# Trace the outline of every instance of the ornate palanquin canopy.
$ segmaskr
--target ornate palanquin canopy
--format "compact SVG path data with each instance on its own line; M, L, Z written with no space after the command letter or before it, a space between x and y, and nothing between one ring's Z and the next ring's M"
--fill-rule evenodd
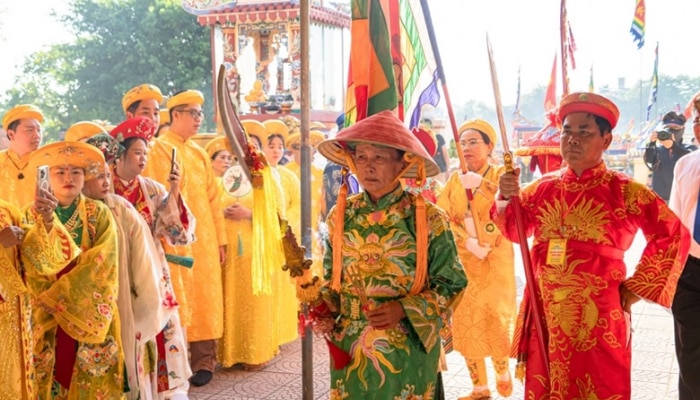
M300 6L298 1L289 0L285 1L260 2L248 1L241 1L228 5L224 5L212 10L199 10L197 19L201 25L211 25L218 23L223 25L230 24L252 24L258 22L272 22L281 20L298 19ZM319 4L313 4L310 10L310 21L349 29L351 21L348 15L336 9L325 7Z

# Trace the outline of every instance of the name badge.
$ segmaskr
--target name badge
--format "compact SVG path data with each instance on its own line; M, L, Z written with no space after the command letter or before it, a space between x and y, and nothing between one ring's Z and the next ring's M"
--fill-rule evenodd
M565 261L566 253L566 239L560 238L554 238L549 241L546 264L551 265L563 265Z

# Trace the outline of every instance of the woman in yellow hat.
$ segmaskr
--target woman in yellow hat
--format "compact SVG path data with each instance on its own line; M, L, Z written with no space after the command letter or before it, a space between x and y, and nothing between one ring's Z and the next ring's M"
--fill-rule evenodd
M460 143L468 169L467 174L452 173L436 204L444 209L450 218L461 261L470 280L463 299L454 311L452 318L453 346L465 357L473 385L473 392L463 399L475 400L491 398L484 358L491 356L496 373L496 387L499 394L506 397L512 393L512 383L509 371L509 358L513 328L517 311L513 246L497 228L490 218L490 210L495 200L499 178L505 171L505 167L489 163L489 158L497 141L496 131L489 123L481 119L471 119L460 126ZM469 202L464 189L473 191L473 200Z
M289 274L281 269L284 262L281 252L281 237L279 228L278 215L283 216L282 203L282 190L277 180L272 177L269 165L267 174L262 173L262 187L253 188L239 165L234 165L218 178L222 190L221 201L229 244L223 271L224 307L224 333L217 347L217 359L225 369L240 363L245 370L260 370L279 353L279 342L273 333L278 329L279 317L275 282L285 277L289 282ZM212 159L212 167L216 169L217 159L221 154L230 154L228 140L223 136L218 136L208 143L205 148ZM254 120L241 121L247 134L258 150L259 135L265 135L264 125ZM258 232L266 232L264 236Z
M31 321L33 297L26 288L24 269L37 265L52 269L60 269L77 256L78 251L69 234L62 227L53 211L57 203L49 191L33 191L36 201L24 211L37 223L27 225L21 221L25 218L16 207L4 200L0 200L0 336L4 340L0 348L0 358L4 366L0 370L1 398L24 400L36 399L38 395L34 358L34 343L36 334Z
M49 182L57 203L54 213L70 235L71 239L82 251L75 261L57 268L37 263L26 269L27 284L36 301L33 313L35 338L34 353L37 381L37 398L72 398L121 398L124 387L123 370L124 366L119 327L119 316L117 308L118 286L117 243L116 228L109 210L104 204L81 195L86 174L102 166L106 162L100 150L83 142L58 142L41 147L31 155L30 162L33 167L45 165L50 168ZM27 217L30 224L38 222L38 215L28 212Z
M283 120L267 120L262 123L266 129L266 140L263 144L266 158L273 170L277 171L282 189L285 202L284 207L287 220L298 241L301 239L301 195L299 178L289 169L279 164L285 152L289 131L288 125ZM278 292L281 317L277 332L280 344L288 343L295 340L298 336L297 321L298 305L294 282L285 278L279 282Z

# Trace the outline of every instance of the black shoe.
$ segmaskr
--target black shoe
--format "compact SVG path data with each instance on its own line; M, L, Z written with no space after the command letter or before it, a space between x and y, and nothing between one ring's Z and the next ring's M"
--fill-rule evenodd
M213 376L213 372L205 370L199 370L188 380L195 386L200 387L205 385L209 383Z

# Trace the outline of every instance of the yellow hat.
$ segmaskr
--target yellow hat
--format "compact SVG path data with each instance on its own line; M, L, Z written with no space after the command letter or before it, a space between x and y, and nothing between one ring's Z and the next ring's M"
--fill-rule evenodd
M33 169L42 165L47 165L50 167L68 165L83 168L86 174L90 175L103 168L105 161L102 151L93 146L83 142L68 142L67 141L50 143L39 148L31 154L29 163Z
M465 122L459 127L458 132L460 136L465 130L472 129L477 130L487 135L489 139L494 146L497 144L498 138L495 130L490 123L482 119L470 119Z
M14 107L7 112L4 116L2 121L3 129L7 131L10 124L18 120L23 119L36 119L42 124L44 120L43 114L39 108L31 104L23 104Z
M309 134L309 142L310 146L316 148L320 142L326 139L323 133L317 130L312 130ZM301 133L294 133L289 136L286 144L288 148L298 149L301 144Z
M217 136L210 141L206 144L205 149L211 159L217 152L224 150L230 153L232 152L229 147L227 138L224 136Z
M249 136L255 136L260 140L261 144L267 136L267 131L264 125L260 121L250 119L246 119L241 121L244 129Z
M289 134L289 128L287 124L281 120L277 119L270 119L272 120L267 120L263 122L263 124L266 130L266 138L272 135L280 135L286 144Z
M128 108L136 102L144 100L152 99L157 101L160 106L163 100L163 96L159 88L154 85L148 84L142 84L131 89L124 95L122 99L122 104L123 110L126 114Z
M160 125L162 125L170 123L170 118L169 109L162 109L159 111L160 119Z
M328 130L328 127L324 124L322 122L316 121L312 121L314 122L310 122L309 127L310 130L317 130L324 131Z
M200 91L194 90L186 90L172 96L167 102L167 109L173 109L174 107L182 105L195 104L203 105L205 100L203 95Z
M83 139L87 139L99 133L107 133L105 127L97 123L90 121L81 121L70 126L66 131L64 137L64 141L82 141Z

